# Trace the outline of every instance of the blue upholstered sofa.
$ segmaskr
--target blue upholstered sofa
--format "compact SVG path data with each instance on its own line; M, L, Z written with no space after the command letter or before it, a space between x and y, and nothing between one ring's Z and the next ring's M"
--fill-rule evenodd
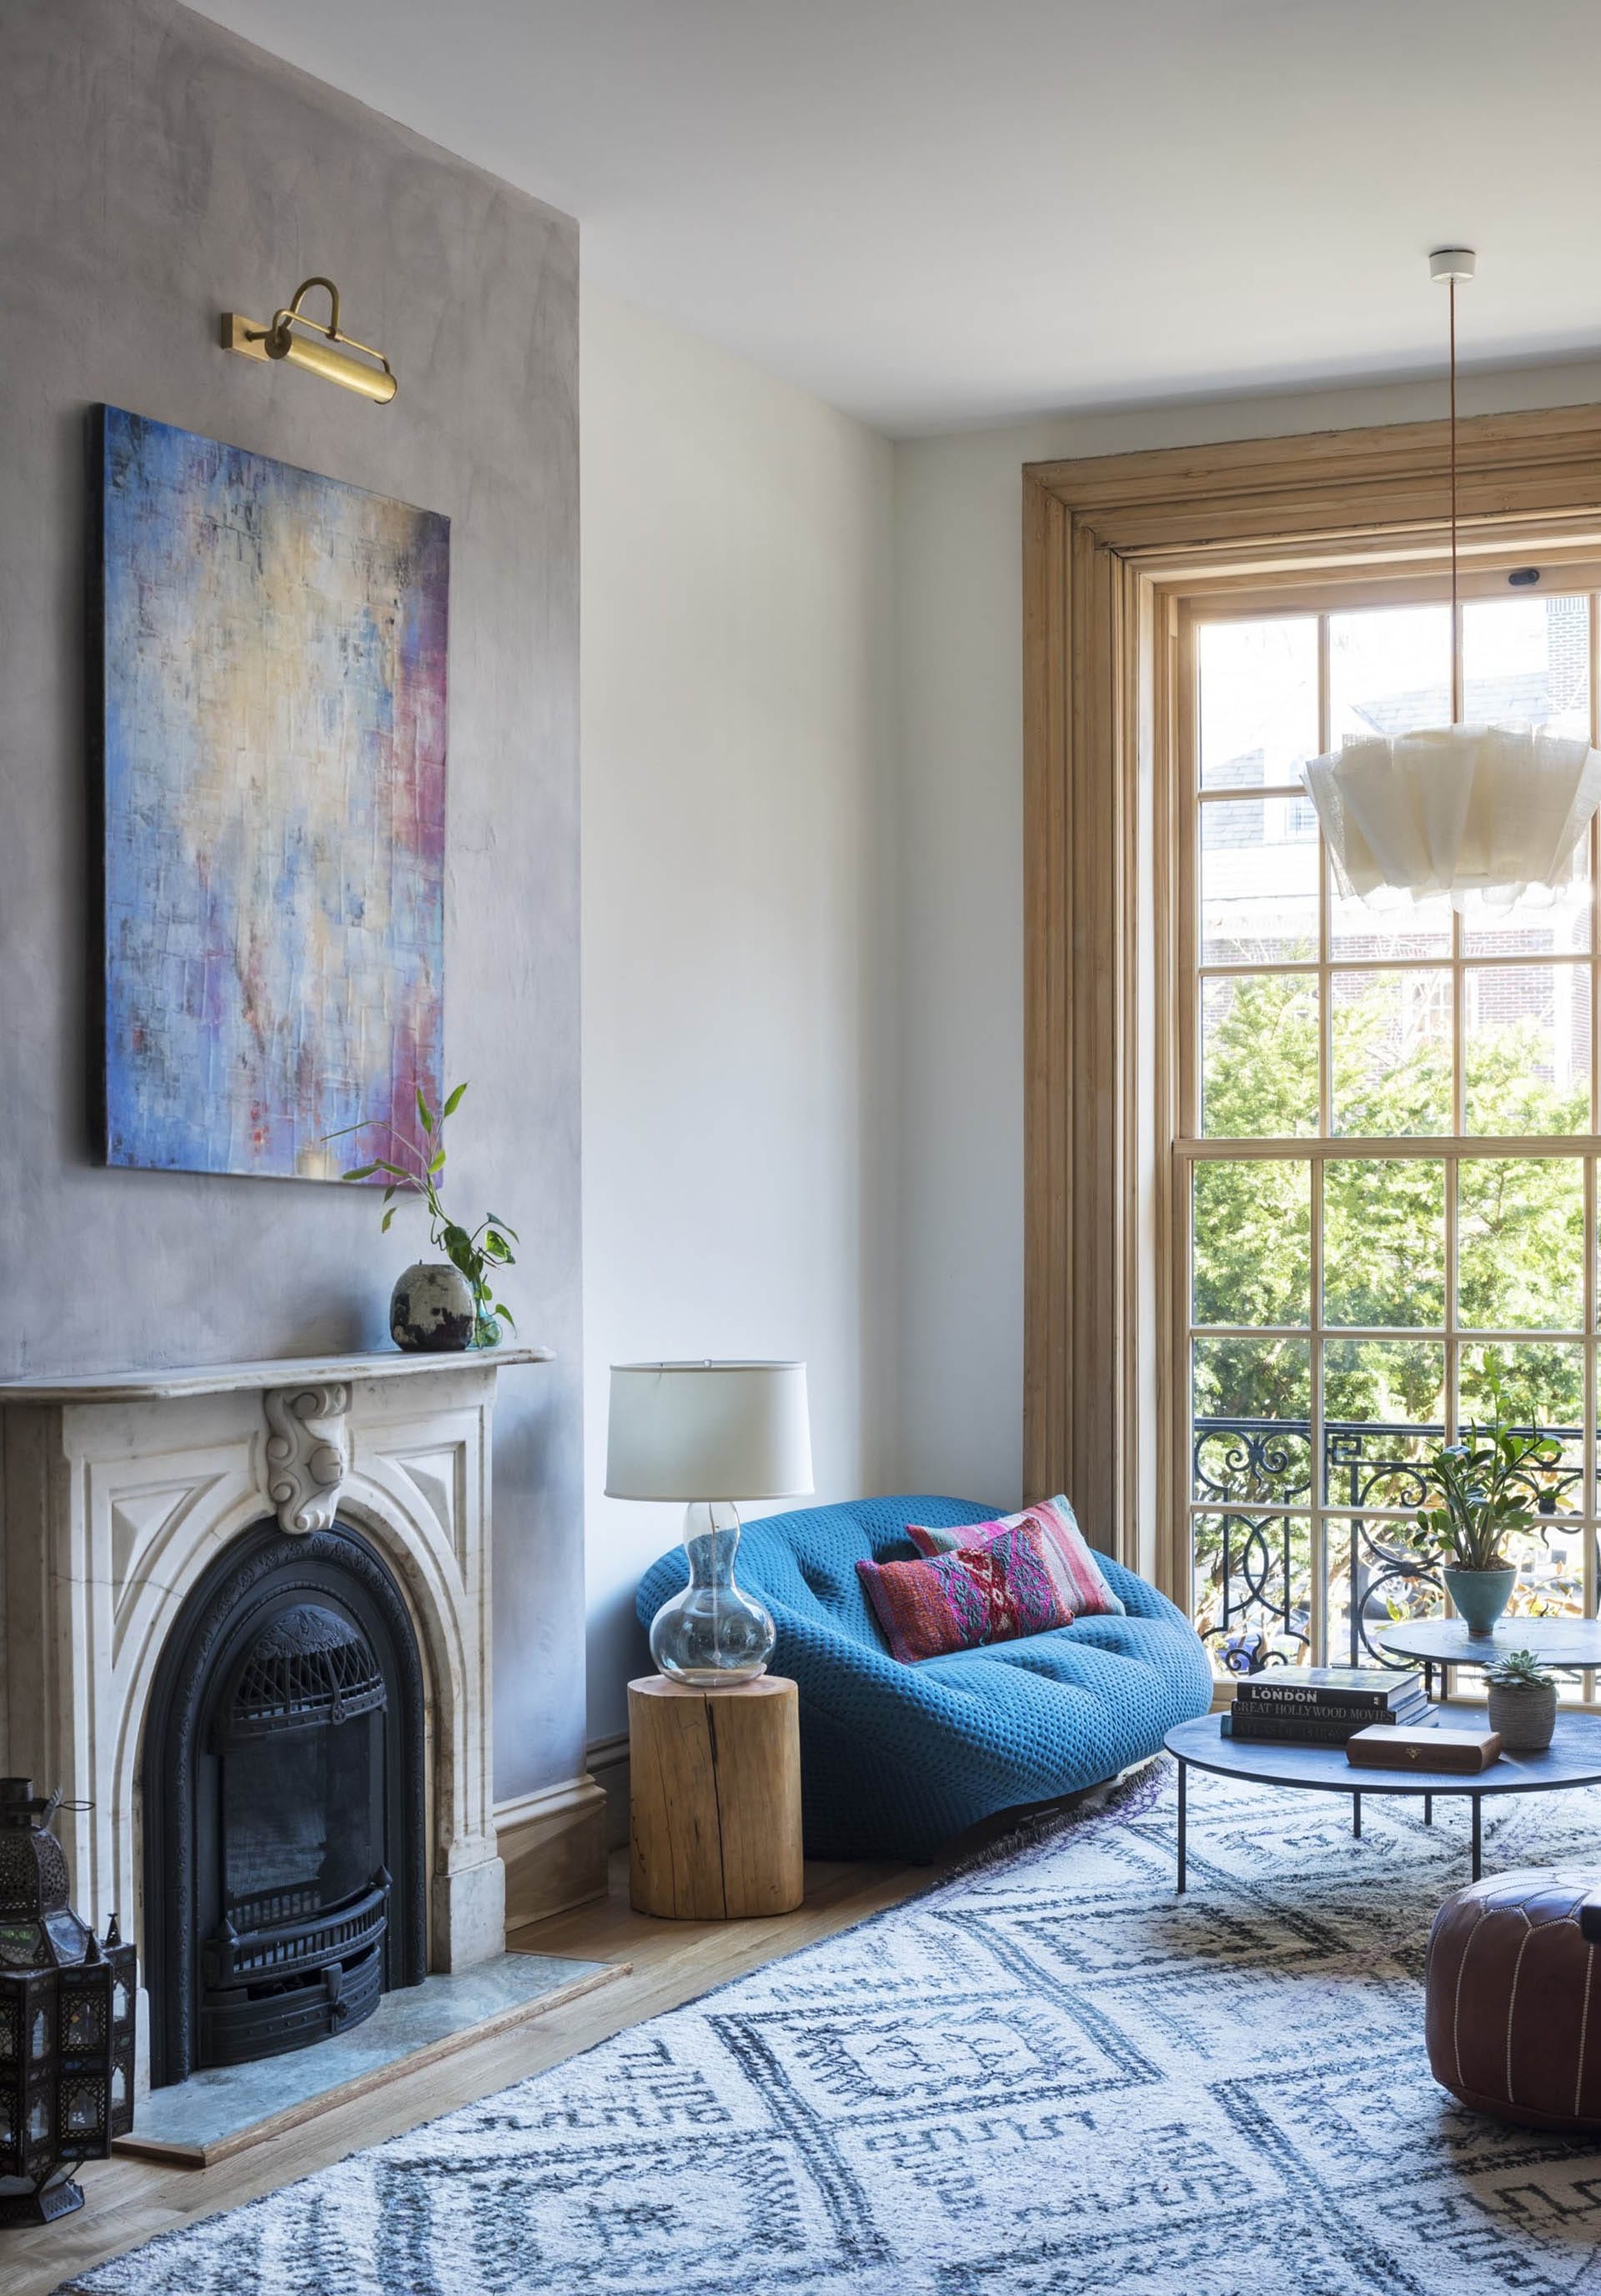
M744 1529L735 1575L773 1613L778 1637L771 1669L799 1683L806 1850L817 1857L927 1857L976 1820L1101 1782L1156 1751L1172 1724L1207 1710L1212 1694L1210 1667L1199 1638L1175 1606L1132 1572L1099 1558L1129 1615L1092 1616L1050 1633L906 1665L890 1657L854 1568L857 1559L909 1559L908 1521L940 1527L985 1521L997 1511L949 1498L916 1495L830 1505L756 1521ZM688 1575L681 1549L655 1562L640 1583L636 1611L645 1626Z

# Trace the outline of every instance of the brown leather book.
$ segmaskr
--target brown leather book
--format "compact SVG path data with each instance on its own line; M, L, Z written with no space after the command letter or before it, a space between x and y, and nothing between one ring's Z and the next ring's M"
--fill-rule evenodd
M1408 1769L1471 1775L1485 1770L1500 1758L1502 1739L1496 1732L1430 1727L1417 1728L1375 1725L1354 1733L1345 1744L1348 1761L1359 1767L1402 1770Z

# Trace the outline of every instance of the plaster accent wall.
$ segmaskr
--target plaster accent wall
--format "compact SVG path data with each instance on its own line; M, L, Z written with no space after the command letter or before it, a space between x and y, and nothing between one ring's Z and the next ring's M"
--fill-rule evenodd
M1024 462L1435 418L1443 412L1443 385L1411 384L1089 415L904 443L896 447L897 768L895 839L910 897L898 904L901 1070L891 1118L901 1217L895 1381L899 1400L895 1480L1012 1505L1021 1502L1022 1337L1022 902L1021 468ZM1601 398L1601 365L1473 375L1460 385L1465 414L1588 402Z
M383 1344L389 1284L426 1239L413 1213L380 1241L373 1196L329 1185L101 1169L87 1126L90 865L83 720L86 407L103 399L450 515L452 530L446 1054L451 1076L473 1080L453 1168L464 1207L490 1201L522 1229L523 1261L507 1287L525 1336L556 1349L554 1365L505 1373L496 1421L497 1792L508 1799L582 1768L582 1519L579 1009L577 227L568 219L167 0L2 0L0 55L8 123L0 144L0 305L5 315L0 411L0 969L6 1013L0 1037L0 1369L11 1373L222 1360ZM300 373L225 356L216 343L222 308L265 316L309 272L337 280L351 331L390 354L401 391L382 411Z
M817 1492L825 1498L883 1487L890 1459L893 1234L881 1147L893 1073L883 819L889 749L891 450L885 441L789 385L586 287L583 304L585 1185L590 1732L602 1740L625 1728L624 1683L647 1663L632 1603L640 1570L678 1538L682 1510L603 1497L608 1365L628 1358L742 1355L808 1359Z

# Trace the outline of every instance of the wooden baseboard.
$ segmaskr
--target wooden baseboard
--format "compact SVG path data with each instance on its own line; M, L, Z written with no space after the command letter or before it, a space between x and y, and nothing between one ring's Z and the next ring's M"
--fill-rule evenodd
M607 1739L593 1742L587 1750L587 1772L606 1795L608 1804L607 1841L609 1849L628 1848L630 1838L630 1741L626 1731Z
M605 1895L607 1885L608 1797L587 1772L580 1776L496 1806L497 1840L506 1874L505 1922L508 1937L523 1926Z

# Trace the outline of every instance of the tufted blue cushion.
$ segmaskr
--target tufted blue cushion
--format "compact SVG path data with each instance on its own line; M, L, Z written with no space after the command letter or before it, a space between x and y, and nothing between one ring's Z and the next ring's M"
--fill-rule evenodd
M931 1857L940 1843L983 1816L1099 1783L1156 1751L1172 1724L1208 1710L1211 1694L1211 1668L1199 1639L1176 1607L1136 1575L1098 1557L1129 1615L1089 1618L1041 1636L904 1665L889 1656L854 1567L857 1559L901 1560L915 1554L903 1527L911 1521L939 1528L991 1520L1000 1510L943 1497L911 1495L825 1505L756 1521L745 1527L735 1575L771 1611L779 1634L771 1669L799 1684L806 1847L813 1857ZM640 1581L636 1608L643 1625L686 1579L681 1548L658 1561Z

